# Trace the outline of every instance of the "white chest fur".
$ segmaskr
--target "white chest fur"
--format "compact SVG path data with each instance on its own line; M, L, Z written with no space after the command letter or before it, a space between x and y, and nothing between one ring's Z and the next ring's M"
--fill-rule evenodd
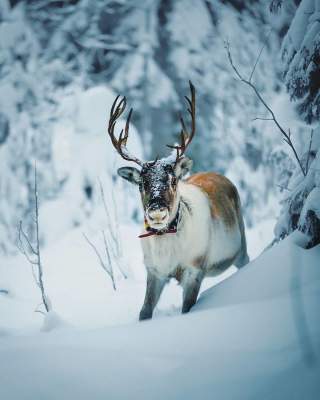
M237 252L240 246L240 233L238 227L231 231L227 229L221 221L216 221L211 218L210 205L207 195L196 186L180 182L179 185L179 191L181 202L180 210L181 218L178 227L178 232L175 234L168 233L163 235L146 237L142 239L142 245L146 267L151 269L160 276L168 276L179 266L193 268L198 259L205 257L206 261L202 268L207 268L218 262L231 257Z

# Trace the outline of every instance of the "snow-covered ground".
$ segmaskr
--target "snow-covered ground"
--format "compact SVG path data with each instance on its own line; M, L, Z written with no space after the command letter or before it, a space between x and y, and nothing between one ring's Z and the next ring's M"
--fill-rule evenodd
M67 323L79 328L96 328L136 322L143 301L145 286L145 271L142 258L142 254L138 236L140 232L140 226L135 224L122 224L120 230L121 240L124 257L121 263L128 277L126 280L115 267L115 274L117 291L113 290L110 278L101 267L97 258L91 247L87 244L83 235L83 231L89 231L89 237L103 255L103 243L100 232L93 230L94 221L105 219L102 208L98 208L96 215L84 225L67 232L61 239L43 249L44 278L46 290L51 300L55 312ZM33 332L42 328L43 320L43 314L35 312L41 300L39 291L35 284L30 266L22 254L15 257L2 259L0 265L1 286L9 291L9 295L0 297L0 331L21 334ZM175 315L180 314L181 298L182 294L180 286L173 280L165 289L154 316ZM265 222L248 232L249 255L251 259L257 256L272 240L272 231L273 221ZM202 286L202 291L214 285L236 272L236 268L232 267L227 271L218 277L206 279Z
M59 255L64 249L52 248L45 253L48 288L55 310L65 322L59 321L53 316L49 318L58 325L50 332L38 332L43 316L32 313L30 305L36 298L36 292L31 296L32 281L27 267L20 262L20 282L15 281L11 295L1 298L0 399L174 399L317 399L320 388L320 328L319 311L320 289L320 246L306 251L297 245L293 235L259 257L243 269L218 285L203 292L197 304L190 314L182 316L171 309L177 307L175 287L170 287L164 294L159 314L150 322L137 323L137 313L143 297L143 270L127 280L120 281L117 293L112 294L111 285L95 263L89 260L91 250L81 245L75 266L71 250L69 259L63 263ZM135 250L136 242L132 239L131 250ZM64 245L69 246L71 238L66 238ZM34 332L26 334L26 326Z

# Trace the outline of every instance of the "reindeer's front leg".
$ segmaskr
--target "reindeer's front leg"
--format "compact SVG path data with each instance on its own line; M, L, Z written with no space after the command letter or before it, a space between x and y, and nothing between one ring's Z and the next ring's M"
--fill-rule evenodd
M185 268L182 280L183 294L183 298L182 313L188 313L192 307L196 302L202 281L204 277L204 272L197 268L194 267L190 268Z
M163 289L168 279L166 278L160 278L158 277L148 270L147 271L147 284L145 297L143 306L140 312L139 321L152 318L153 311L158 302Z

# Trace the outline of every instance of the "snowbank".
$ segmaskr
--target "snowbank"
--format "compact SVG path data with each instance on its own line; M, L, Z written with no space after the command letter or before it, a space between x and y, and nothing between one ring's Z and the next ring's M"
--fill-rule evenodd
M320 388L320 328L319 311L320 287L320 246L307 251L297 246L291 236L264 254L233 276L214 288L207 290L189 315L156 319L149 322L86 331L67 328L47 333L40 333L26 337L4 336L0 343L0 398L13 400L18 399L126 399L245 399L317 399Z

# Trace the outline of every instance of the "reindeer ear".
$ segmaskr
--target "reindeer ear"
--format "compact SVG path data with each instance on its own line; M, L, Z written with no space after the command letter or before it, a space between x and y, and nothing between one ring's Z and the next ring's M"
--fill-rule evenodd
M175 174L178 179L182 178L184 176L191 170L193 163L193 161L187 157L184 157L178 161L175 167Z
M131 183L138 185L140 185L139 184L141 180L140 175L140 171L137 169L133 167L120 167L117 172L119 176L123 178Z

